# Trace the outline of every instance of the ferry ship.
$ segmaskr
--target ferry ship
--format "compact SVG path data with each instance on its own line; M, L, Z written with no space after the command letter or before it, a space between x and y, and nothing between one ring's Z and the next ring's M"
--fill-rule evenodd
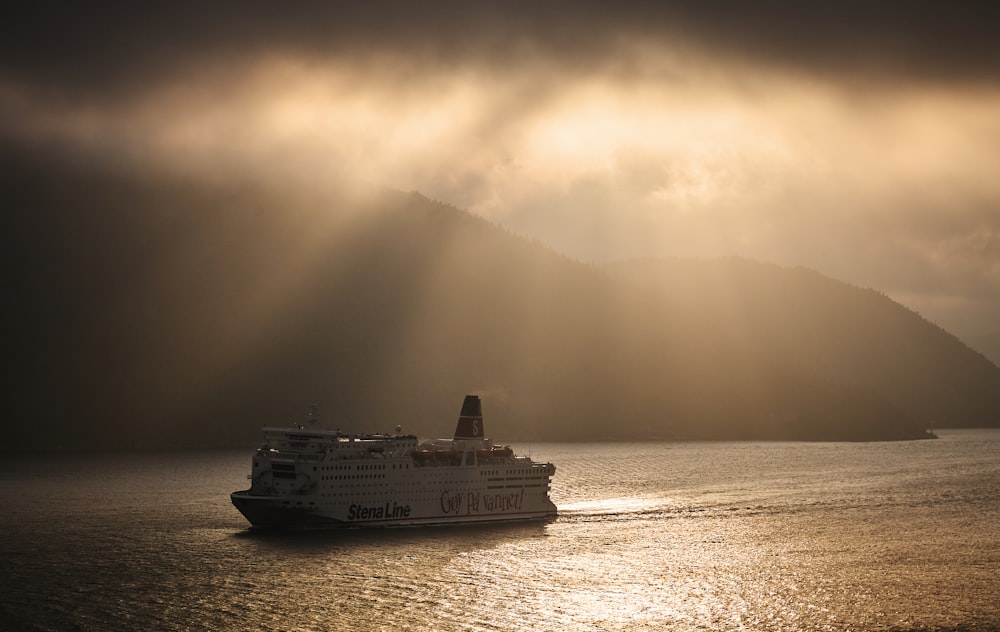
M453 439L419 441L416 436L403 434L397 425L395 434L350 435L317 428L315 411L311 412L309 427L264 427L264 443L253 456L250 489L231 493L232 503L255 528L319 528L434 525L555 518L558 510L548 496L556 466L515 455L509 446L497 445L484 436L482 404L478 396L468 395L463 403Z

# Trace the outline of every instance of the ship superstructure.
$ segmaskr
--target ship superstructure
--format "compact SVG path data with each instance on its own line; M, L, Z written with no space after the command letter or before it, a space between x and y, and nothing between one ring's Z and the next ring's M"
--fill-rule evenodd
M254 527L344 527L421 525L539 519L554 517L557 510L548 495L555 466L515 455L510 447L497 445L485 437L480 397L471 395L465 397L453 439L419 441L416 436L397 433L353 435L310 427L264 427L264 443L254 455L249 489L231 493L232 502Z

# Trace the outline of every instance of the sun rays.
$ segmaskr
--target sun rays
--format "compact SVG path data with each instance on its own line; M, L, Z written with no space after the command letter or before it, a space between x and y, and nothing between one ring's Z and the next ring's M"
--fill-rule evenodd
M384 50L304 54L289 48L262 49L241 58L216 55L136 90L77 99L51 98L52 93L6 78L0 91L0 107L12 135L64 145L133 167L180 171L213 180L246 178L289 189L342 187L349 182L384 185L450 202L585 261L648 256L742 256L813 268L860 284L877 286L933 313L941 288L916 289L905 270L934 266L941 284L961 286L970 273L982 283L964 301L1000 291L1000 278L994 265L1000 227L997 214L1000 129L996 116L1000 94L991 82L955 87L917 81L881 84L867 75L809 75L696 45L688 38L660 39L602 36L597 53L571 60L527 43L509 60L474 53L444 65L429 51ZM981 244L975 249L949 247L961 243ZM975 319L986 324L993 308Z

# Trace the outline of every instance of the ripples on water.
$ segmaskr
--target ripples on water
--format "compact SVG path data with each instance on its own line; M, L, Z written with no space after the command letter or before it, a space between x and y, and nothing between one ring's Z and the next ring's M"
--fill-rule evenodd
M158 629L713 630L1000 630L1000 528L1000 431L950 431L938 441L896 443L536 444L518 450L558 464L553 494L561 516L552 522L494 527L291 533L252 533L228 500L228 492L244 486L251 458L248 451L19 459L1 465L0 629Z

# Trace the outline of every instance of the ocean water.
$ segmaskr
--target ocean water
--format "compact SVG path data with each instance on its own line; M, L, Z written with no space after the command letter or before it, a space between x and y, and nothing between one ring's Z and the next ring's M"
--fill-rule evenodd
M7 453L0 466L0 630L21 630L1000 630L1000 430L945 430L937 441L878 443L713 443L515 444L517 451L558 465L552 495L561 512L554 521L492 527L415 528L373 531L254 533L228 500L229 491L245 488L251 450L37 457Z

